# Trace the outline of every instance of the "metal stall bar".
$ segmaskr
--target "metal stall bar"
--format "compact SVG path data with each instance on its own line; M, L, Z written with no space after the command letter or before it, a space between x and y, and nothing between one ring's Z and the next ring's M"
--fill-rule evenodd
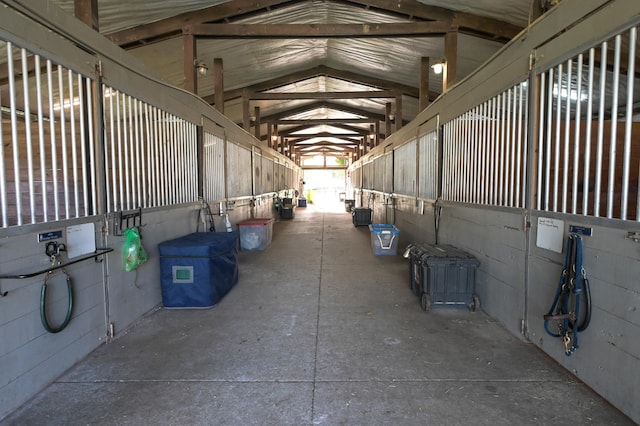
M144 121L143 125L145 138L145 142L146 161L143 161L142 176L142 190L144 198L143 207L149 207L153 206L153 196L154 198L153 187L154 173L152 149L152 142L153 140L151 136L152 129L149 108L149 104L145 102L144 105Z
M129 156L131 148L132 128L131 97L123 92L122 101L122 156L120 159L120 166L124 173L122 180L124 183L120 190L123 192L123 209L128 210L132 209L131 200L131 180L130 173L131 165L129 160Z
M559 63L557 70L557 82L554 86L553 94L555 99L556 123L555 127L554 156L554 168L553 191L553 211L557 213L559 209L558 202L560 182L559 178L560 168L560 154L561 132L561 118L562 102L560 94L562 85L563 65Z
M499 166L498 181L498 188L497 192L498 196L498 201L497 205L503 205L505 187L504 189L505 175L505 136L506 96L506 92L503 92L500 96L499 120L500 124L499 137L499 146L498 150L499 154L499 158L498 162Z
M15 75L12 43L8 42L6 45L7 51L8 80L9 84L10 108L11 126L13 164L16 210L17 225L22 225L22 207L20 193L20 177L19 172L20 168L19 151L19 145L17 129L17 113L15 89Z
M632 27L629 32L629 50L627 76L627 98L626 107L625 130L624 142L623 165L621 211L621 219L627 220L628 200L631 148L632 126L633 118L634 90L636 51L636 45L637 31L636 27Z
M42 99L43 99L42 88L42 79L41 72L35 71L36 83L37 112L38 130L38 140L40 167L40 174L42 198L43 222L48 222L48 204L47 200L48 196L48 192L46 186L46 155L44 129L44 113ZM34 64L35 70L41 70L41 59L39 55L34 55ZM0 167L4 168L4 164L0 164ZM0 137L0 144L2 143L1 136ZM2 151L0 153L3 157Z
M89 216L89 202L88 198L89 194L88 184L87 167L88 158L86 150L86 146L87 140L86 140L85 117L85 108L86 100L83 83L84 83L82 75L78 74L77 76L79 107L80 142L81 166L82 170L81 177L82 181L83 209L83 216Z
M545 180L544 203L543 210L549 211L551 207L551 173L552 135L553 109L554 99L553 95L554 73L554 68L549 69L548 86L546 93L548 97L546 127L546 146L544 152L544 156L540 159L545 161Z
M542 208L543 176L544 150L545 116L544 118L545 104L545 96L546 92L545 90L546 74L542 73L540 76L539 85L540 88L539 93L540 99L539 108L538 131L538 144L537 167L537 175L536 208L540 211Z
M142 194L141 190L142 184L142 179L141 170L142 166L141 149L141 105L140 110L138 109L141 102L137 99L134 99L133 103L134 131L134 151L135 161L132 163L135 171L133 177L133 205L139 207L144 207L142 200Z
M70 219L70 194L69 185L68 154L66 120L65 108L64 107L65 103L64 76L63 67L59 64L57 68L58 78L59 100L57 104L60 114L60 137L63 174L63 184L65 219Z
M595 49L591 48L589 51L589 64L587 82L587 108L585 123L586 123L585 136L585 152L583 178L583 185L582 214L586 216L588 212L589 189L590 181L591 146L591 140L593 116L593 90Z
M59 192L57 158L57 144L55 126L55 117L54 98L53 91L54 87L52 62L47 59L47 71L48 93L49 122L50 126L50 140L51 152L52 176L54 200L54 219L59 221Z
M61 104L61 108L66 108L67 104L69 107L70 140L72 167L73 191L73 198L75 213L75 218L79 217L79 201L78 178L77 140L76 136L75 119L75 98L73 76L74 78L72 70L67 70L69 97L69 102Z
M89 181L89 189L91 196L91 203L87 203L87 206L91 206L90 212L94 214L98 214L98 196L97 189L98 183L96 175L97 169L94 133L94 119L92 88L92 83L91 79L87 78L85 79L86 91L85 91L87 102L88 143L89 159L89 170L85 173L88 177Z
M522 160L523 146L523 122L524 124L524 131L526 136L526 111L523 111L523 104L524 102L523 85L522 83L517 86L518 94L517 93L518 104L517 134L516 153L515 176L514 190L515 188L515 203L514 207L524 207L524 199L520 200L521 186L521 179L525 180L522 174L522 168L523 164ZM525 146L524 153L526 153L526 139L525 142ZM524 194L524 187L521 192ZM524 163L526 166L526 157Z
M24 113L25 135L25 140L27 160L27 172L29 197L30 219L30 223L36 223L35 210L35 197L34 199L35 190L33 170L33 155L32 144L31 121L31 116L29 96L29 74L27 56L27 50L21 48L22 70ZM16 195L16 200L22 195L19 191Z
M2 219L2 226L7 228L8 224L8 216L7 209L8 211L7 200L7 193L5 169L4 135L3 120L0 120L0 200ZM2 97L0 92L0 101Z
M606 110L605 111L606 88L607 60L608 45L607 41L603 42L601 47L600 68L600 75L599 108L598 127L596 161L596 178L594 194L594 216L599 218L600 214L601 191L602 183L602 168L603 156L604 134L604 125Z
M618 109L619 87L620 71L621 43L622 39L621 35L616 35L615 40L614 55L612 95L610 139L609 154L608 184L607 189L607 218L613 218L613 206L615 186L615 171L617 143L617 123Z
M506 114L506 122L505 127L506 133L505 154L504 152L505 163L504 186L505 186L504 201L503 206L512 207L513 199L513 176L514 170L512 170L513 160L513 143L515 127L515 111L512 109L514 100L512 98L512 86L505 92L507 93Z
M583 67L583 54L579 54L578 58L576 74L576 80L577 84L576 91L576 97L575 128L573 155L573 169L572 192L571 214L577 214L578 190L578 186L580 150L581 124L581 105L582 89ZM586 175L583 179L587 179Z
M497 150L497 127L498 123L497 118L497 108L498 98L494 96L491 100L490 125L489 141L491 149L490 150L490 155L489 164L492 164L491 170L488 174L489 178L489 204L496 205L497 201L497 178L496 173L498 162L496 161L498 153Z
M565 112L564 134L563 143L563 157L562 180L562 200L561 209L562 213L567 213L568 191L569 155L571 119L571 97L572 87L571 83L572 79L572 70L573 62L570 58L567 62L566 79L566 89L563 90L562 82L565 78L561 79L558 89L560 100L564 97L566 101Z

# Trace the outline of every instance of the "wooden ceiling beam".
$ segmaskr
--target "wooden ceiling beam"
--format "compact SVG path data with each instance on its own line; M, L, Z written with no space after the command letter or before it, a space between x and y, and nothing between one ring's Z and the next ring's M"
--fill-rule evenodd
M182 32L199 38L208 39L218 39L222 38L241 39L249 38L254 39L303 38L369 38L442 36L453 29L451 25L435 21L421 21L417 22L391 23L339 24L196 24L183 27Z
M248 95L250 100L290 100L313 99L362 99L385 98L395 98L399 94L394 91L386 91L356 91L334 92L297 92L291 93L287 92L277 93L266 93L262 92L252 93Z
M253 13L273 7L297 2L298 1L268 0L232 0L210 7L180 14L169 18L123 30L117 31L106 35L106 37L116 44L124 48L131 48L137 45L151 43L180 35L184 26L209 22L220 21L235 16Z
M382 89L398 91L405 95L419 98L419 89L415 87L398 83L388 80L373 77L349 71L341 70L322 65L305 70L292 73L243 88L225 91L225 101L236 99L241 97L244 89L254 92L269 90L295 83L319 76L323 76ZM215 100L213 95L202 98L209 103L213 104ZM429 97L434 100L439 94L434 92L430 92Z
M372 7L379 10L402 14L416 18L440 21L458 27L461 33L477 36L503 42L506 42L512 39L523 30L523 28L503 21L435 6L429 6L417 0L404 0L390 3L388 0L348 0L346 3L356 4L367 7Z
M105 35L114 43L124 48L132 48L137 46L151 43L180 35L183 27L211 22L219 22L231 20L235 18L293 4L299 3L299 0L290 1L274 0L232 0L214 6L184 13L154 22L114 32ZM362 6L375 9L380 12L390 13L396 16L400 15L432 21L438 21L442 24L458 26L461 33L472 35L498 41L505 42L516 36L523 28L503 21L455 11L440 7L426 5L416 0L405 0L401 2L391 3L387 0L348 0L340 3Z

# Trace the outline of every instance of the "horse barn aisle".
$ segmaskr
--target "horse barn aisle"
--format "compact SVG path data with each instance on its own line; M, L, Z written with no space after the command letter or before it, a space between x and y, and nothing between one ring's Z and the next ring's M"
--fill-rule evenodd
M373 256L366 227L352 227L350 214L322 212L311 205L306 209L297 209L294 220L275 222L272 245L264 252L240 252L240 281L215 308L204 310L157 310L110 344L102 346L5 420L2 425L169 424L173 425L388 424L629 424L633 423L533 347L511 335L482 312L472 313L465 309L435 309L425 314L409 288L407 261L400 256Z

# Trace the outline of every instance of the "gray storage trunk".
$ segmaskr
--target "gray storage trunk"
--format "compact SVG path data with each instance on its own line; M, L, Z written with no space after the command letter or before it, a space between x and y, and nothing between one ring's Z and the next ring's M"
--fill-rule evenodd
M479 299L475 294L475 271L480 262L472 255L451 245L416 244L410 250L410 285L414 293L420 297L422 310L430 310L432 305L455 306L467 306L474 312L480 305Z

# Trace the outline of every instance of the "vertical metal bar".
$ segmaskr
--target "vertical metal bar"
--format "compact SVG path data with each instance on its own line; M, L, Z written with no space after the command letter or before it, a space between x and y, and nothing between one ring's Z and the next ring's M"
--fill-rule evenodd
M145 119L141 123L142 131L141 135L142 145L141 177L142 189L142 206L146 208L150 206L150 190L152 177L150 164L151 160L151 134L148 103L141 101L140 109L141 117Z
M489 152L488 148L487 127L489 122L487 116L488 101L485 101L482 105L481 110L482 114L481 121L482 124L481 129L481 141L482 151L481 156L482 160L481 169L481 202L484 204L488 204L488 200L487 196L488 192L487 187L489 179L488 178L488 168L487 153Z
M606 41L602 43L601 49L600 72L599 110L597 144L596 159L596 171L595 176L596 178L594 194L594 217L600 217L600 206L602 178L603 147L604 143L604 125L606 110L605 112L606 86L607 60L608 44Z
M139 207L135 202L135 194L136 190L135 179L135 144L134 140L135 136L134 129L134 123L133 102L134 100L132 96L127 95L127 104L125 120L125 124L128 129L128 139L125 134L125 149L126 181L127 202L128 208L135 208Z
M98 210L98 194L97 189L98 185L96 176L97 170L95 147L94 128L94 120L93 101L94 97L92 89L92 82L90 78L85 79L86 88L87 112L88 133L89 141L88 145L89 155L89 171L88 176L90 176L89 182L91 197L91 211L94 215L100 213Z
M157 149L158 144L157 131L156 108L145 103L145 108L148 124L148 137L147 142L148 146L147 150L148 154L147 162L148 166L148 181L149 203L148 207L153 207L157 206L157 158L158 154Z
M27 161L28 190L30 214L30 223L36 223L34 172L32 142L31 123L31 119L29 85L29 73L27 59L27 51L21 48L23 92L25 133L25 138ZM16 193L17 197L20 197L20 193Z
M499 117L500 115L500 133L499 140L500 138L499 153L499 163L498 186L498 205L503 206L504 187L505 155L505 123L506 93L504 92L499 96L501 97L500 102Z
M517 92L517 96L518 110L516 115L517 119L517 128L516 157L514 169L515 181L514 186L515 194L515 202L514 207L521 207L525 204L521 202L520 198L521 188L522 164L523 128L523 123L525 116L523 113L523 85L522 83L516 86Z
M543 174L543 165L545 156L544 145L545 124L546 122L544 114L545 110L545 93L546 73L541 73L539 77L539 85L540 88L539 93L540 99L539 108L538 135L537 171L536 209L542 210Z
M471 186L473 165L472 148L471 121L472 123L471 110L464 113L464 134L462 135L461 142L464 148L463 162L465 166L464 198L464 202L468 203L472 202L471 196L472 196Z
M83 216L89 216L89 209L87 175L87 159L86 144L85 117L86 117L84 108L87 99L84 95L83 78L79 73L77 76L78 92L79 121L80 127L81 167L82 171L81 176L82 181L83 209Z
M480 116L481 105L479 105L474 108L475 112L474 121L474 144L475 148L474 161L474 199L476 203L482 203L481 193L482 195L481 189L482 179L480 179L481 155L481 150L482 142L480 139L480 134L481 114Z
M489 204L496 205L496 188L497 182L496 173L498 169L497 152L497 135L496 131L497 121L497 105L498 99L495 95L491 100L490 125L490 158L489 162L491 165L491 170L489 174Z
M530 168L529 160L530 158L529 112L530 104L531 100L529 96L530 91L532 91L534 86L531 82L531 78L521 84L523 91L524 112L522 118L524 124L523 131L523 156L521 176L522 178L522 196L521 207L524 208L530 207L530 203L527 202L527 198L531 196L526 194L531 190L531 182L529 182Z
M52 174L55 220L59 220L59 186L57 160L57 147L55 123L56 122L55 111L55 105L53 91L54 87L52 62L47 59L47 71L48 93L49 122L50 126L50 140L51 152Z
M161 155L161 205L166 206L169 202L167 191L168 191L168 176L167 167L169 166L168 161L168 132L167 113L162 110L160 112L161 120L159 124L160 126Z
M0 119L0 193L2 220L2 227L9 227L8 218L7 185L6 184L6 171L4 141L4 136L3 121L4 120ZM7 54L11 53L10 52L10 43L7 43ZM2 96L0 91L0 101L2 100Z
M110 168L107 160L106 170L111 174L111 188L107 190L107 203L109 207L109 211L118 211L117 173L116 150L115 119L114 104L116 103L119 96L119 92L110 89L111 96L109 98L109 119L110 147L105 151L110 152L111 162ZM109 155L105 155L105 159L108 159ZM108 185L109 180L105 179Z
M583 184L582 214L586 216L588 213L588 204L589 194L590 174L591 150L591 139L593 119L593 87L594 75L595 49L591 48L589 51L589 63L587 97L587 110L585 124L586 129L585 136L585 150L584 161Z
M67 70L68 83L69 89L69 118L70 126L71 146L72 168L73 190L73 197L75 213L75 218L79 217L79 201L78 178L77 144L76 131L75 124L76 126L75 107L75 98L73 77L73 73L71 70Z
M621 44L621 35L616 35L615 40L613 74L613 90L611 110L611 128L610 137L609 158L608 179L607 202L607 218L613 218L613 201L615 190L615 168L617 153L617 127L618 107L620 68Z
M515 182L515 175L517 171L515 167L516 145L517 114L517 93L516 86L514 86L509 89L509 93L513 92L513 96L511 106L512 109L511 114L511 136L509 145L510 149L509 160L508 159L509 172L507 175L509 179L509 198L508 207L514 207L514 200L515 190L514 186Z
M443 151L442 164L442 197L445 201L448 196L448 186L449 186L447 165L449 160L448 148L447 139L448 123L445 123L443 127L443 140L442 147Z
M625 127L623 165L621 209L621 219L627 220L629 181L632 134L635 74L636 46L637 31L635 27L631 27L629 34L629 50L627 76L627 96Z
M583 54L579 54L576 73L577 75L576 99L575 122L573 158L573 170L572 193L572 206L571 210L572 214L577 214L578 188L580 149L581 125L582 82Z
M70 194L69 187L68 164L68 154L65 110L64 85L64 75L62 66L58 64L58 72L59 102L58 102L60 114L60 125L62 156L64 202L65 206L65 218L70 219Z
M126 209L132 209L131 200L131 180L130 173L131 165L129 159L131 147L132 128L131 123L131 113L130 109L131 105L131 96L123 93L122 106L122 151L123 155L120 160L124 170L124 205Z
M567 213L568 191L569 156L570 154L569 148L570 144L571 112L571 101L572 79L572 64L573 62L570 58L567 62L566 85L566 99L565 116L563 145L564 149L563 154L562 195L562 213ZM562 97L562 90L560 85L559 92Z
M558 213L558 201L560 182L559 178L560 166L560 154L561 132L561 120L562 100L561 95L563 71L563 65L559 63L557 74L557 82L555 86L555 93L554 93L556 109L556 119L554 148L554 170L553 193L553 211Z
M15 78L13 51L12 44L7 41L7 59L9 87L11 126L12 146L13 162L14 182L16 209L16 213L17 225L22 225L22 210L20 182L20 168L19 145L17 126L18 126L17 117Z
M116 102L117 110L116 120L117 128L118 154L119 195L121 209L125 210L130 208L128 200L128 193L127 189L128 183L128 165L126 161L127 155L127 133L126 122L127 114L126 103L127 95L123 92L118 97Z
M137 190L134 194L136 197L134 200L134 205L138 207L144 207L142 192L142 185L143 175L141 174L141 170L143 162L142 158L141 141L142 133L143 129L141 123L142 118L141 116L142 110L141 101L135 98L134 103L135 133L136 161L135 167L134 180L133 180Z
M161 166L162 164L162 148L163 144L162 135L162 129L160 121L161 116L160 111L157 107L153 107L155 124L154 122L154 144L155 156L154 154L155 165L154 169L155 173L155 178L154 182L155 190L155 206L160 206L163 204L162 189L162 177L163 175Z
M551 173L552 151L552 142L553 116L553 107L555 99L553 94L554 76L554 71L552 67L549 71L547 94L548 98L546 132L546 146L544 158L545 158L545 175L544 210L548 212L551 208Z

